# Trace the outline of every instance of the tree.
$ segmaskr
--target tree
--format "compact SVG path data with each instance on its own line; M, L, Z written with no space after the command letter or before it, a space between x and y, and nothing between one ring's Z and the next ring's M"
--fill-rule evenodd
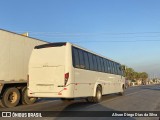
M133 80L133 76L134 70L131 68L126 68L125 71L125 77L130 80Z
M140 72L140 77L142 80L146 80L148 78L148 74L146 72L142 72L141 74Z
M135 69L131 68L127 68L126 66L126 69L124 71L126 79L133 80L140 80L144 81L148 78L148 74L145 72L137 72L133 70Z
M134 72L133 75L134 80L138 80L140 77L140 73L136 72Z

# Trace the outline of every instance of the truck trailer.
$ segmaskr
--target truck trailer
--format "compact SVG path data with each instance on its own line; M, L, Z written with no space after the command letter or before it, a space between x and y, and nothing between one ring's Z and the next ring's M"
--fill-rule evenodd
M30 56L33 48L38 45L47 43L48 42L44 41L26 36L12 32L6 30L0 29L0 103L2 107L14 107L18 105L19 104L33 104L36 100L36 98L31 98L27 96L27 83L28 65Z

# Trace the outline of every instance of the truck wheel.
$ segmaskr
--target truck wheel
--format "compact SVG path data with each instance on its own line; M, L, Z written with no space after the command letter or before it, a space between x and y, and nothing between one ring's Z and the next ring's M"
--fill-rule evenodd
M18 89L14 87L10 88L7 88L4 92L2 98L2 104L6 107L13 107L17 106L20 100L20 93Z
M1 100L0 101L0 106L4 108L5 107Z
M28 93L27 88L28 87L24 87L23 89L22 87L22 104L32 104L36 102L37 98L35 97L28 97L27 91Z

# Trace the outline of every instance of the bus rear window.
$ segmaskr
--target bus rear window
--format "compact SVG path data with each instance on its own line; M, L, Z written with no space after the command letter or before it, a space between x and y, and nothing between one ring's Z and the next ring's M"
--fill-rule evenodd
M61 42L57 43L53 43L45 44L37 46L36 45L34 49L39 49L51 47L56 47L65 46L66 44L66 42Z

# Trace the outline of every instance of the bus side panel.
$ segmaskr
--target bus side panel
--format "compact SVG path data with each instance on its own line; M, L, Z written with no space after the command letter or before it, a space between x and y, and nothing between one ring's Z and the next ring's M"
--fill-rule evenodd
M89 71L81 69L74 68L75 74L75 88L74 93L75 97L80 97L91 96L93 95L93 91L95 82L97 79L97 77L95 76L93 71Z
M98 85L101 85L102 89L102 95L113 93L115 93L116 89L115 88L115 84L116 86L115 81L116 80L114 76L114 75L106 73L98 72L94 72L94 76L95 74L97 78L97 80L93 82L95 82L94 87L93 95L91 96L95 96L96 94L96 90Z
M87 70L74 68L75 74L75 88L74 93L75 97L80 97L95 96L96 92L97 85L101 85L102 87L102 93L103 95L107 94L120 92L122 91L120 83L121 84L122 84L122 80L121 80L120 76L112 74L104 73L100 72L90 71Z

